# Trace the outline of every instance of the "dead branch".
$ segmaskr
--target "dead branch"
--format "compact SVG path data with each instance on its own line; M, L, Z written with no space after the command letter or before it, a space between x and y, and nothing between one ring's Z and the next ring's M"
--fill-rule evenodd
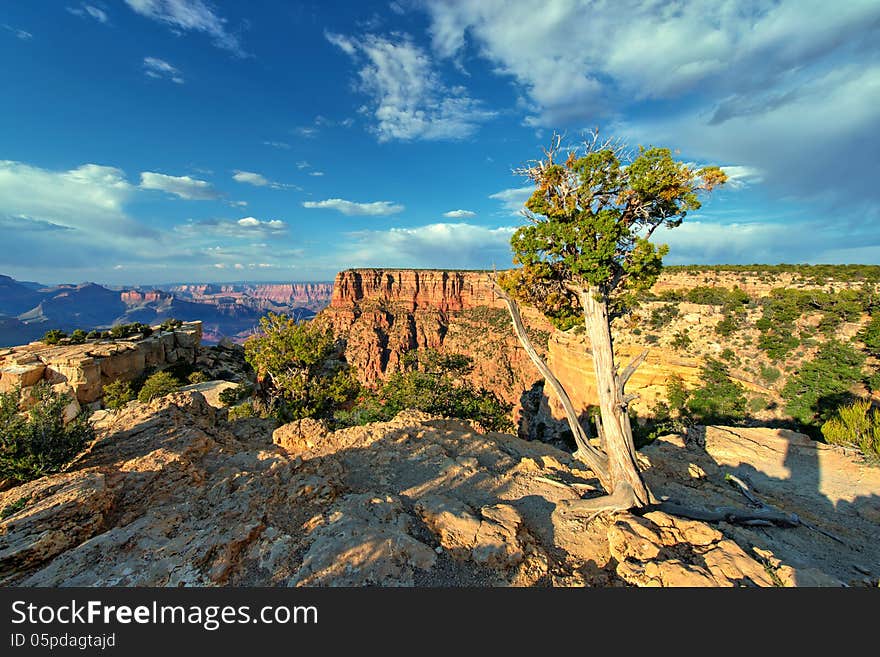
M648 355L649 351L646 349L636 357L617 375L617 379L621 394L622 394L625 386L629 379L639 366L644 362Z
M530 358L545 380L553 389L562 404L569 426L572 431L578 448L574 455L582 460L592 469L604 486L609 480L609 470L606 455L589 444L589 436L584 428L578 420L577 414L570 399L561 384L537 352L528 336L517 304L492 276L492 280L496 293L505 303L511 316L514 332Z
M775 525L786 527L796 527L802 524L797 514L788 514L779 510L771 508L744 509L733 507L719 507L711 510L684 506L673 502L661 502L656 508L666 513L680 517L707 522L718 522L723 521L733 524L743 524L755 521L769 522Z

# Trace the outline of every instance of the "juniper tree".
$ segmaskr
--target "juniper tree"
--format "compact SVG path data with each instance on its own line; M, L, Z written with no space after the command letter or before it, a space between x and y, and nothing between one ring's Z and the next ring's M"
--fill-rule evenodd
M648 354L644 352L620 370L615 360L611 327L614 318L627 312L635 294L650 287L659 276L668 246L657 246L649 240L659 227L674 228L680 225L688 212L700 208L699 196L726 182L726 175L716 166L698 168L674 159L669 149L650 147L631 151L616 140L601 141L597 130L579 146L565 147L557 134L541 158L514 172L526 176L536 187L522 210L529 223L517 229L511 240L515 263L522 266L498 276L499 293L507 303L519 339L561 401L578 446L576 454L589 465L612 498L603 504L625 508L648 504L652 498L638 470L627 405L638 397L623 391L628 379ZM592 445L563 387L534 350L522 325L517 300L537 307L558 328L565 330L583 322L590 341L600 412L597 421L602 447Z

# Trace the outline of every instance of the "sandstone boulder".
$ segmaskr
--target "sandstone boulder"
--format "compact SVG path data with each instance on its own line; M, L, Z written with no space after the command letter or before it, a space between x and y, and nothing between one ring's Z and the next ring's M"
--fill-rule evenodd
M330 432L325 421L308 418L304 418L281 426L274 431L272 435L273 442L283 448L289 453L294 455L315 447Z

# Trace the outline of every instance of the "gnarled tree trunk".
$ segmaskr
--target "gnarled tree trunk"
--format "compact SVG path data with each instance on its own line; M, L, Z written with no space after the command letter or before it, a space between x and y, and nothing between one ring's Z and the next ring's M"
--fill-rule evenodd
M641 476L637 465L630 421L627 409L628 401L623 390L627 380L646 354L639 357L619 375L615 364L607 304L597 288L578 289L579 298L584 312L586 328L590 337L605 450L607 457L612 490L607 491L615 494L622 485L632 488L632 506L643 506L651 503L651 495Z

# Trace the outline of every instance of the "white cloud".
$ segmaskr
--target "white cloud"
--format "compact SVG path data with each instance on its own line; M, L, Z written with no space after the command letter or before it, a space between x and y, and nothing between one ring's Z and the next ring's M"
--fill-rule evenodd
M174 230L178 233L191 238L196 238L202 242L222 237L251 240L256 237L272 235L276 236L287 232L288 226L286 222L277 219L262 220L249 216L237 220L215 219L192 221L176 226ZM218 246L213 253L214 257L222 251L231 252ZM234 257L238 257L239 252L234 252Z
M380 231L359 231L350 234L351 241L343 253L346 267L434 267L471 269L476 268L490 268L495 264L505 269L511 262L509 243L515 227L504 227L490 228L464 223L435 223L422 226L407 228L396 228Z
M324 33L327 39L360 64L357 89L371 97L371 104L368 111L372 113L375 123L372 129L381 142L392 140L451 140L465 138L473 134L480 124L493 118L497 113L485 109L480 101L471 98L463 87L450 87L443 83L427 53L408 38L398 36L393 39L370 35L356 39L333 33Z
M459 209L460 210L454 210L443 213L443 216L447 218L468 218L476 216L476 213L472 211Z
M513 215L520 215L525 203L534 191L534 186L527 186L525 187L505 189L490 195L489 198L496 200L501 201L504 209Z
M259 187L266 187L278 190L291 188L300 189L294 185L292 185L276 182L268 179L261 174L254 172L235 170L232 178L239 183L248 184Z
M739 188L762 182L763 180L763 175L761 171L753 167L737 165L729 165L720 167L728 177L727 183L730 187Z
M310 126L299 126L293 130L294 133L302 137L311 139L316 137L319 132L318 128Z
M175 67L166 61L155 57L145 57L143 63L145 74L149 77L157 79L168 79L178 84L184 84L184 79L180 71Z
M310 209L331 209L336 210L348 216L381 216L390 215L402 212L406 208L402 205L387 201L378 201L366 203L354 202L337 198L332 198L315 202L309 201L303 202L303 207Z
M321 177L325 175L324 172L320 171L313 171L308 174L309 175L315 177Z
M222 196L213 188L210 183L187 176L174 176L153 172L142 172L140 188L148 190L158 190L173 194L185 200L215 200Z
M275 141L263 141L264 145L279 149L285 150L289 150L291 148L290 144L285 142Z
M108 21L108 15L104 10L89 4L83 3L78 7L67 7L67 11L75 15L82 17L90 17L99 22L106 24Z
M296 165L298 169L303 170L311 167L312 166L309 162L305 161L299 161Z
M6 30L12 33L17 39L24 41L30 40L33 36L33 34L27 31L22 29L16 28L7 24L2 24L2 27Z
M129 7L139 14L167 25L174 30L201 32L211 36L216 46L243 57L247 55L242 48L238 37L227 29L227 20L217 15L211 7L202 0L124 0Z

